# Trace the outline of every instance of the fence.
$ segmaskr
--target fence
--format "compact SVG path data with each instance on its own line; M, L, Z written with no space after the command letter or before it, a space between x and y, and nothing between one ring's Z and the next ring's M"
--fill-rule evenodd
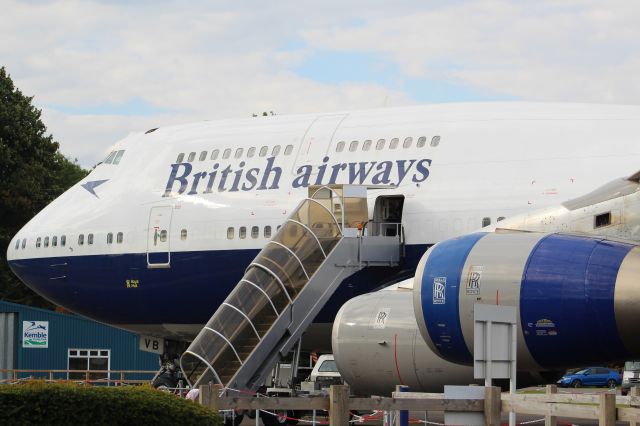
M543 416L545 425L557 426L559 417L597 420L600 426L614 426L617 421L629 422L631 426L640 426L640 394L637 388L633 388L630 396L620 396L610 392L598 394L557 393L556 385L548 385L544 394L501 394L498 387L485 387L485 399L445 399L443 394L433 393L396 392L390 397L375 397L367 398L349 397L347 386L337 385L331 387L329 397L259 397L225 396L225 392L216 386L200 386L200 403L216 410L247 410L251 411L286 410L325 410L329 412L329 425L348 425L350 411L431 411L484 412L485 425L500 425L502 414L512 411L518 414L527 414ZM399 412L394 418L400 419Z
M0 377L9 377L4 379L0 379L0 384L11 384L34 379L37 379L54 382L81 382L89 384L124 385L150 383L150 380L156 375L157 370L152 371L146 370L57 370L53 369L49 370L23 369L0 369ZM70 375L77 376L74 378L69 378Z

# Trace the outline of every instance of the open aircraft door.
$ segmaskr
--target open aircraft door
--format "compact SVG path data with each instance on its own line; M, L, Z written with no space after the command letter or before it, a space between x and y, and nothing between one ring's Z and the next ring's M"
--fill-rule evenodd
M318 174L317 166L321 165L323 157L327 154L335 133L342 122L347 116L347 114L332 114L318 117L309 127L304 136L294 164L292 172L295 174L297 169L303 165L313 165L313 174Z
M157 207L153 207L150 212L147 243L147 260L148 268L166 268L170 267L170 253L171 223L173 208L172 206L161 206Z

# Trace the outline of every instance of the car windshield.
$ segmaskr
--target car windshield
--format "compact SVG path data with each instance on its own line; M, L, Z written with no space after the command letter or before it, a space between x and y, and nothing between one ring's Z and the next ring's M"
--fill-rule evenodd
M624 369L627 370L640 370L640 361L629 361L625 363L625 365Z
M318 370L320 372L338 372L336 364L337 363L333 360L327 360L322 363Z

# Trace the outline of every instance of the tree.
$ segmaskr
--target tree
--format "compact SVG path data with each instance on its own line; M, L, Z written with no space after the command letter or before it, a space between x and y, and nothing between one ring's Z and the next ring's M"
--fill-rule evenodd
M41 111L32 105L33 97L27 97L17 88L3 66L0 70L0 299L41 306L51 306L21 283L11 272L6 261L6 252L12 237L39 211L68 188L86 176L88 172L80 167L76 161L70 161L59 150L59 145L50 134L46 134L47 129L41 119Z

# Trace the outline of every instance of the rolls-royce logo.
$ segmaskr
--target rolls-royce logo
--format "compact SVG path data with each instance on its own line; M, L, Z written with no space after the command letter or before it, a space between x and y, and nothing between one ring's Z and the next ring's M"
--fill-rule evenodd
M445 297L446 277L435 277L433 283L433 304L445 304L446 300Z

